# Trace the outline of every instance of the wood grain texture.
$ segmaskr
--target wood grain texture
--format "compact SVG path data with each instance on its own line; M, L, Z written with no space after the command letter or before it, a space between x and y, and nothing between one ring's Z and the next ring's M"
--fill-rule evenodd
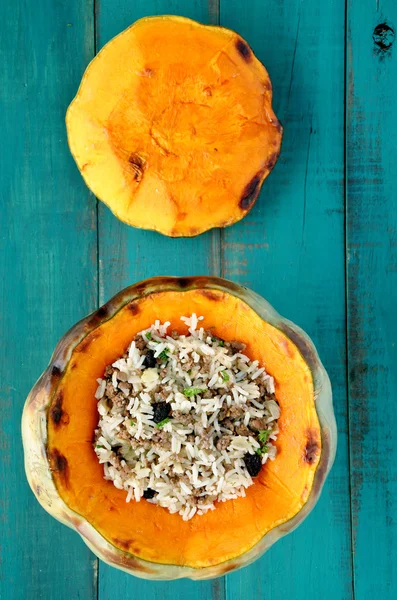
M186 275L219 274L221 269L220 260L220 231L215 230L194 238L178 239L168 238L155 232L134 229L116 219L105 205L99 203L100 301L102 302L123 287L144 278L159 275ZM96 0L96 15L97 51L113 37L136 20L145 16L160 14L176 14L192 18L204 22L211 22L217 16L216 3L212 0L208 6L206 1L188 0L139 0L132 4L127 0Z
M397 8L395 0L351 0L315 1L158 0L69 0L65 2L18 0L0 3L2 29L0 39L0 121L4 150L0 166L0 196L3 224L0 239L0 600L110 600L114 598L173 600L284 600L372 598L383 600L397 597L397 501L397 402L397 221L395 141L397 132L396 46ZM25 480L20 435L20 417L26 395L48 361L55 344L67 328L127 284L158 274L180 275L219 274L246 285L268 298L281 312L305 328L312 337L331 376L339 433L338 457L318 506L301 528L280 542L253 566L213 582L145 582L100 564L97 582L97 562L77 535L47 516L35 500ZM252 212L236 226L192 239L169 239L152 232L135 230L118 221L102 203L97 206L75 167L67 147L64 116L90 58L112 37L142 15L178 14L234 28L244 36L267 67L273 82L275 112L286 127L281 157ZM344 191L347 197L347 263L345 272ZM345 321L345 274L348 282L348 332ZM346 333L348 338L348 383L346 377ZM350 465L352 500L350 505L349 472ZM349 384L350 410L345 396ZM345 49L347 84L345 91Z
M220 231L209 232L196 238L184 239L170 239L153 232L134 229L118 221L101 202L99 208L100 303L125 286L151 276L160 275L179 275L220 274ZM98 0L97 5L97 17L96 26L98 50L111 38L137 19L147 15L162 14L179 14L204 22L210 22L217 18L217 6L215 2L210 3L193 0L157 0L139 1L132 3L127 0ZM162 600L222 600L224 596L224 580L201 582L182 581L172 582L150 582L133 578L126 574L119 572L100 563L99 572L99 600L108 600L115 597L122 597L134 599L147 598Z
M237 1L221 2L220 23L238 30L248 41L268 69L273 83L275 113L284 125L284 137L280 160L264 185L260 197L251 213L241 222L224 232L224 275L254 289L272 302L281 313L300 325L311 335L331 377L339 432L337 459L318 506L301 527L270 550L259 562L227 578L227 599L232 600L258 598L303 600L309 597L348 599L352 598L349 485L345 357L344 195L344 2L340 0L330 3L313 0L274 2L253 1L243 6Z
M374 597L384 600L397 597L397 447L396 442L397 420L397 211L396 191L397 177L395 154L397 130L397 53L394 28L397 24L397 5L395 1L348 0L347 73L348 77L347 112L348 131L347 144L347 198L348 296L349 336L348 345L350 396L350 440L352 475L353 550L355 573L355 595L358 600Z
M2 157L0 163L0 186L2 225L0 237L0 383L1 387L0 424L0 598L6 600L57 600L65 598L90 600L96 596L95 571L96 560L76 534L59 524L42 510L28 487L24 473L20 431L20 420L25 397L47 364L57 340L74 322L96 307L96 232L95 203L85 187L69 153L64 122L65 111L76 89L83 70L93 53L93 8L91 3L69 0L67 4L45 0L31 1L0 2L0 21L2 25L0 40L0 129L2 133Z

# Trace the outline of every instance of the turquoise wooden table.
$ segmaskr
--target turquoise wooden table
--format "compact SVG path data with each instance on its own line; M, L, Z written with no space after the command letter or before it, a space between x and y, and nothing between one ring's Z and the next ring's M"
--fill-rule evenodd
M397 47L393 27L397 25L397 3L393 0L136 0L15 0L1 3L0 70L0 119L3 144L0 165L1 206L0 317L1 346L0 463L0 599L5 600L107 600L112 598L177 600L326 599L386 600L397 597L397 181L396 157L397 121ZM139 580L99 563L76 534L54 521L39 506L25 481L20 432L20 417L26 395L48 361L57 339L75 322L127 284L158 274L178 275L207 274L220 275L253 288L312 336L332 380L339 435L337 458L319 504L304 524L251 566L225 578L204 582L151 583ZM86 188L67 148L64 115L89 60L113 36L141 16L162 13L182 14L204 22L226 25L242 33L269 70L274 85L274 107L285 128L282 155L251 214L235 226L191 239L166 239L154 233L135 230L118 221Z

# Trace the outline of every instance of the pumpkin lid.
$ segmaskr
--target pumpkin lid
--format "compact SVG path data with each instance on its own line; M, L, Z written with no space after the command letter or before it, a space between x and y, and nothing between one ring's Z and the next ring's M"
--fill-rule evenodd
M282 128L272 109L272 88L268 73L239 34L225 28L203 25L185 18L172 16L142 18L108 43L93 60L87 69L78 92L68 110L66 119L70 149L87 184L97 197L106 203L116 216L130 225L146 229L153 229L170 236L194 236L214 227L223 227L238 221L252 208L264 180L274 166L280 151Z

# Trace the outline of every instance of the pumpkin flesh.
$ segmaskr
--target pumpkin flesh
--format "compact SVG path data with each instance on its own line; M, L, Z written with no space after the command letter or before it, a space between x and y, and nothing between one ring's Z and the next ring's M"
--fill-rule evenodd
M234 32L220 27L205 26L181 17L151 17L139 21L108 43L88 67L77 95L68 110L67 117L69 145L84 179L96 196L103 200L120 219L137 227L157 230L169 236L193 236L215 226L226 226L242 218L253 205L263 181L276 162L281 145L281 127L271 108L272 92L269 76L244 40Z
M267 532L296 515L308 499L321 451L321 434L315 407L311 372L295 345L280 331L264 321L244 302L230 294L216 290L192 290L184 292L162 292L151 294L126 305L110 319L86 336L74 350L64 375L54 396L48 412L48 455L58 492L66 504L93 525L114 546L148 561L199 568L220 563L241 555L256 544ZM126 503L126 493L103 479L103 466L99 464L92 445L98 418L95 395L97 384L96 379L102 376L105 366L121 356L137 332L147 327L157 319L171 321L171 327L181 332L186 331L179 317L193 312L203 315L205 327L213 327L214 334L228 341L239 340L247 344L246 353L252 359L258 359L275 379L277 399L281 408L276 460L267 462L245 497L218 504L216 510L186 522L178 515L144 501Z

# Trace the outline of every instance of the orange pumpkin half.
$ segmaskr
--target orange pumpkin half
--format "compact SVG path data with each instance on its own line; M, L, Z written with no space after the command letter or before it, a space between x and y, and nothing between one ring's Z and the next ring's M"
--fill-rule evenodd
M194 236L214 227L224 227L241 219L253 206L263 181L274 166L280 151L282 128L272 109L272 87L267 71L257 59L248 45L238 34L225 28L203 25L185 18L172 16L142 18L108 43L94 59L87 69L78 92L68 110L66 119L70 149L87 184L99 199L103 200L118 218L133 226L155 230L170 236Z
M96 554L112 564L142 577L168 579L185 576L196 578L217 576L246 564L261 554L277 539L304 519L317 499L335 453L336 435L329 381L311 342L300 329L281 318L260 296L224 280L212 278L156 278L126 289L92 315L75 326L59 343L49 367L32 391L26 403L23 419L23 434L27 475L31 486L41 504L54 516L77 529ZM149 326L157 319L171 321L171 327L183 331L179 316L193 313L203 315L216 336L230 341L239 340L246 344L246 353L253 359L257 359L275 379L277 399L281 409L276 460L266 464L245 497L220 503L215 510L186 522L178 515L145 501L126 503L126 493L104 479L103 466L99 464L93 448L94 431L98 422L96 387L105 367L122 355L137 332Z

